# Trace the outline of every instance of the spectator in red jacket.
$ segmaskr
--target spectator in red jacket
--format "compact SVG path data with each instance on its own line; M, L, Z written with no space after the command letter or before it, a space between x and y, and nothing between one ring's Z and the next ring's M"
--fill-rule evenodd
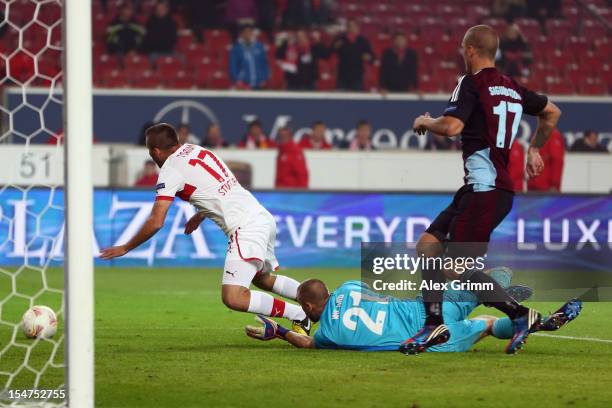
M524 183L525 177L525 150L522 144L517 140L515 140L512 145L510 152L508 171L513 182L515 192L523 192L525 189Z
M262 125L259 120L253 120L248 126L247 133L244 138L239 144L238 146L243 148L254 149L259 149L272 148L276 147L276 143L270 139L264 134Z
M326 150L331 149L331 145L327 141L325 137L326 129L325 123L321 121L317 121L312 125L311 129L311 133L308 135L304 135L300 141L299 146L304 149L322 150Z
M156 186L158 177L157 166L153 160L147 160L144 165L141 177L136 181L135 186L141 187L145 187Z
M546 143L540 150L540 154L544 162L544 169L542 173L536 177L528 179L528 191L548 191L559 192L560 190L564 163L565 146L562 134L556 128Z
M275 186L278 188L308 188L308 171L303 151L301 147L293 141L293 133L289 127L284 127L279 130L279 140L277 161L276 170L276 179Z

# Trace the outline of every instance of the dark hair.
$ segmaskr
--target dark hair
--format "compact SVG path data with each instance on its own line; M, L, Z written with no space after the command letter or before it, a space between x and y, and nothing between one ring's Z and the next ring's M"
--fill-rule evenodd
M179 145L179 142L177 133L173 126L167 123L158 123L148 128L145 132L148 147L157 148L161 150L165 150L175 146Z
M406 35L404 32L400 31L395 31L393 34L393 39L395 39L399 37L404 37L405 39Z
M591 134L593 134L597 135L597 132L595 130L591 129L588 129L584 131L583 136L586 137Z
M254 29L255 27L254 22L248 19L245 19L239 26L239 33L241 34L247 29Z
M366 120L360 120L359 122L358 120L356 127L357 129L362 127L365 126L370 126L370 123Z
M190 129L190 125L187 123L180 123L177 127L177 129L180 129L185 128Z
M314 122L313 121L312 128L319 126L325 126L325 123L323 121L319 120Z
M262 127L262 124L260 120L256 119L252 121L248 124L248 129L250 130L251 128L255 126Z

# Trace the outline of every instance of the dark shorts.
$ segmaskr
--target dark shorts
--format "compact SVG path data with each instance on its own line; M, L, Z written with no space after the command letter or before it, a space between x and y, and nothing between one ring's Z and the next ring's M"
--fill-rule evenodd
M514 193L510 191L499 189L483 192L475 192L472 185L465 185L456 192L451 204L439 214L426 231L435 236L440 242L484 243L488 243L492 232L503 220L512 208Z

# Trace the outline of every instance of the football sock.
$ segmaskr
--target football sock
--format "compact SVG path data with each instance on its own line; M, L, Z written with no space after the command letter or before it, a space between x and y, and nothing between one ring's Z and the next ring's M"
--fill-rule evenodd
M272 291L277 294L287 298L295 300L297 296L297 289L300 283L294 279L281 275L276 275L276 276Z
M268 316L272 315L271 314L274 298L269 294L264 292L251 290L250 295L249 305L247 310L251 313L262 314Z
M470 270L461 275L461 281L464 282L489 284L493 289L489 290L484 289L479 291L472 291L481 303L487 306L491 306L501 311L512 319L528 313L529 309L521 305L508 295L501 285L491 277L480 270Z
M259 291L250 291L250 298L248 312L266 315L272 317L283 317L292 320L302 320L306 317L305 313L300 306L295 305L276 298L267 293Z
M492 335L497 338L502 339L508 339L512 338L513 334L512 321L508 318L500 318L495 321L492 328Z
M443 290L431 289L432 284L440 284L446 282L442 272L438 270L434 270L426 268L421 270L422 276L422 280L427 282L430 289L423 289L422 292L426 315L425 325L439 325L444 323L442 313Z

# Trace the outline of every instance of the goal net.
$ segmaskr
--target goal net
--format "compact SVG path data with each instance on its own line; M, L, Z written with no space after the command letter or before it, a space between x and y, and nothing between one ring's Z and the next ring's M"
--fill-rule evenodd
M70 95L63 86L71 79L65 75L62 61L71 62L64 52L68 47L65 39L73 35L63 22L68 20L67 8L81 0L0 0L0 86L3 100L0 106L0 254L0 406L67 406L71 387L68 360L73 361L67 326L74 327L66 306L71 297L63 290L68 286L75 287L66 271L69 234L65 234L66 224L65 209L70 207L70 199L64 185L71 189L69 148L77 141L63 143L74 133L74 126L67 123L66 101ZM58 323L56 335L48 339L31 339L26 337L21 326L22 314L34 305L47 305L57 314ZM90 183L85 172L83 183ZM84 146L92 144L85 139Z

